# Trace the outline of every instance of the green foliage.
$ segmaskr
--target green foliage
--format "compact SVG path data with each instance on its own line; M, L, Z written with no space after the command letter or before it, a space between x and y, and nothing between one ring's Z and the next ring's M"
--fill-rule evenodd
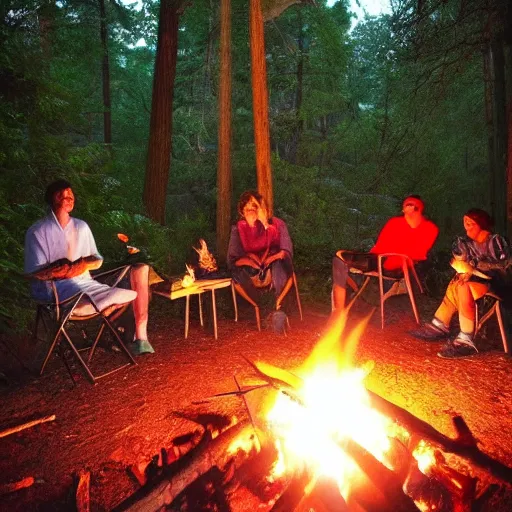
M311 291L320 280L327 298L331 258L338 248L368 248L387 218L399 213L402 196L419 192L427 201L427 211L441 228L439 247L447 247L453 235L461 231L460 216L469 206L488 207L487 129L484 112L484 80L479 49L481 3L424 2L429 16L416 17L417 3L408 0L391 16L369 17L351 32L347 0L330 6L294 4L265 26L275 213L287 221L295 244L297 270L311 277ZM200 237L214 250L215 230L219 60L218 53L219 5L201 0L188 5L180 19L178 58L174 96L172 159L168 192L166 228L156 225L143 216L142 201L159 7L155 0L143 1L141 10L106 1L112 105L113 151L103 147L102 50L99 34L99 11L97 1L19 2L11 0L1 7L0 30L0 230L4 243L0 253L0 293L13 299L2 303L3 328L23 328L30 313L24 308L28 287L19 274L23 266L23 236L30 224L43 215L42 194L47 183L62 176L72 181L77 193L76 216L89 222L107 266L125 257L124 246L115 238L118 231L128 234L132 245L144 248L164 273L181 273ZM256 187L247 1L232 1L233 132L233 182L232 219L236 219L236 200L244 190ZM445 279L441 272L433 274L434 288ZM134 46L143 37L146 46Z

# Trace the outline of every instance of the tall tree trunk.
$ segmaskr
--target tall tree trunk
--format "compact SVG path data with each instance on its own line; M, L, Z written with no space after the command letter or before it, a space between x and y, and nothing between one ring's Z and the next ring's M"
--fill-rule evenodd
M218 258L220 263L225 263L230 233L231 217L232 183L231 156L231 117L232 113L231 96L232 83L231 60L231 0L220 0L220 75L219 108L218 153L217 187L218 191L217 204L216 226L217 242L216 240Z
M505 71L505 65L503 41L501 37L492 39L491 44L493 75L493 101L494 165L494 179L492 180L494 184L491 197L492 212L495 222L496 230L501 233L505 233L507 228L506 222L507 216L506 197L507 169L506 157L507 147L506 98Z
M302 16L299 9L297 13L298 29L298 58L296 74L297 84L295 103L295 112L297 120L297 125L293 135L290 153L290 161L295 164L297 164L298 156L298 151L304 128L304 121L301 117L301 110L303 98L303 85L304 63L304 40Z
M507 212L507 234L510 240L512 240L512 7L509 2L505 4L504 13L504 41L505 69L507 116L507 158L506 162L507 172L506 192Z
M250 0L250 34L251 66L253 101L254 132L256 155L257 183L258 190L267 201L269 214L272 215L273 209L273 199L272 176L270 162L270 146L268 100L266 64L265 55L264 28L261 4L261 0Z
M177 2L170 0L160 0L160 14L157 46L153 84L150 130L143 197L144 205L147 213L150 218L163 225L165 224L165 211L167 190L171 157L172 110L174 83L176 68L178 40L179 12Z
M112 138L111 109L110 80L109 58L108 49L108 31L105 8L105 0L99 0L100 20L100 32L102 51L102 75L103 97L104 125L104 142L111 150Z

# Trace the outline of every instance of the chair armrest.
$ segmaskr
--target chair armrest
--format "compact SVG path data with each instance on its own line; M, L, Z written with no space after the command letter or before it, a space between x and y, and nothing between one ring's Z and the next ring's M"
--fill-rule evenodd
M423 287L416 271L415 264L411 257L405 254L399 253L383 253L378 255L378 268L379 276L382 276L382 263L384 259L391 256L401 258L402 262L402 270L406 279L409 279L409 269L414 277L421 293L423 293Z
M391 256L398 257L404 259L409 262L414 263L412 259L408 255L401 253L393 253L389 252L391 253L384 253L378 254L378 258L381 259L386 258Z
M110 276L114 276L116 273L119 274L111 286L116 286L124 278L131 268L131 265L122 265L124 266L117 267L113 269L96 273L91 273L91 276L96 280L100 281Z
M408 255L401 253L394 253L388 252L390 253L384 253L378 254L378 268L380 273L382 269L382 264L383 260L389 257L396 257L401 258L402 262L402 268L405 273L405 268L408 267L414 268L414 261Z

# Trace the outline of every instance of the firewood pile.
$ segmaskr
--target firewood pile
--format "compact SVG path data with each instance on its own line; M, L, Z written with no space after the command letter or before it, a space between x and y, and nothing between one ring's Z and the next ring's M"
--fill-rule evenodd
M243 386L235 378L236 388L233 392L220 394L202 401L203 405L227 395L237 395L244 401L247 409L247 419L228 423L229 419L212 416L202 423L207 427L180 439L170 448L163 448L146 468L132 468L132 473L139 481L141 488L118 506L117 511L189 510L239 510L230 504L241 488L250 489L252 497L257 497L257 509L274 512L329 511L371 512L376 511L460 511L491 510L485 506L494 495L512 486L512 469L482 452L462 417L455 417L453 421L458 435L453 439L444 435L425 422L376 394L367 391L371 408L387 418L396 428L398 434L390 439L390 446L384 459L374 454L353 437L331 438L333 454L339 449L357 470L339 478L324 474L306 457L300 464L287 464L286 471L279 474L274 470L282 461L282 455L276 447L277 434L264 412L263 404L281 397L300 408L306 408L307 404L301 392L299 377L284 370L251 363L261 383ZM485 486L480 484L474 474L487 475ZM334 396L330 396L332 407L343 407ZM311 437L305 443L315 442Z

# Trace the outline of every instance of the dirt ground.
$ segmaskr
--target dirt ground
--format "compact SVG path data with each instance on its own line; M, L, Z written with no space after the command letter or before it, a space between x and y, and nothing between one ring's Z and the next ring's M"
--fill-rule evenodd
M227 307L219 315L219 338L216 342L211 333L200 328L194 314L188 339L183 338L183 317L165 315L166 304L160 304L151 324L150 336L157 353L138 357L138 365L107 377L93 386L82 376L78 366L74 369L78 382L74 388L61 361L56 356L42 377L35 378L22 369L0 343L0 368L9 378L8 384L0 385L0 430L42 416L56 414L56 420L0 439L0 486L33 475L35 485L0 497L0 511L73 510L75 474L83 468L91 472L91 511L110 510L140 487L127 471L128 466L147 461L164 446L170 446L174 438L197 430L198 426L192 419L196 414L209 412L242 418L246 412L239 398L216 399L208 404L192 405L195 400L235 389L233 375L243 383L255 377L245 358L264 361L289 369L300 366L325 331L329 311L306 306L304 322L300 322L295 312L291 316L291 329L286 337L267 330L257 333L251 309L242 309L238 323L234 322ZM453 415L462 415L485 453L512 467L512 390L510 384L511 359L502 352L498 332L489 331L488 340L480 337L478 342L483 351L476 357L463 360L445 360L435 356L441 344L417 341L406 333L415 326L406 297L396 297L387 303L387 328L381 331L378 315L374 315L360 342L357 353L358 363L374 360L375 366L367 380L368 388L411 412L445 434L454 437ZM427 318L435 306L432 300L421 298L419 307ZM363 306L352 312L355 320L369 310ZM25 347L16 349L26 358L30 351L28 339ZM508 503L499 509L510 510ZM332 396L333 405L340 399Z

